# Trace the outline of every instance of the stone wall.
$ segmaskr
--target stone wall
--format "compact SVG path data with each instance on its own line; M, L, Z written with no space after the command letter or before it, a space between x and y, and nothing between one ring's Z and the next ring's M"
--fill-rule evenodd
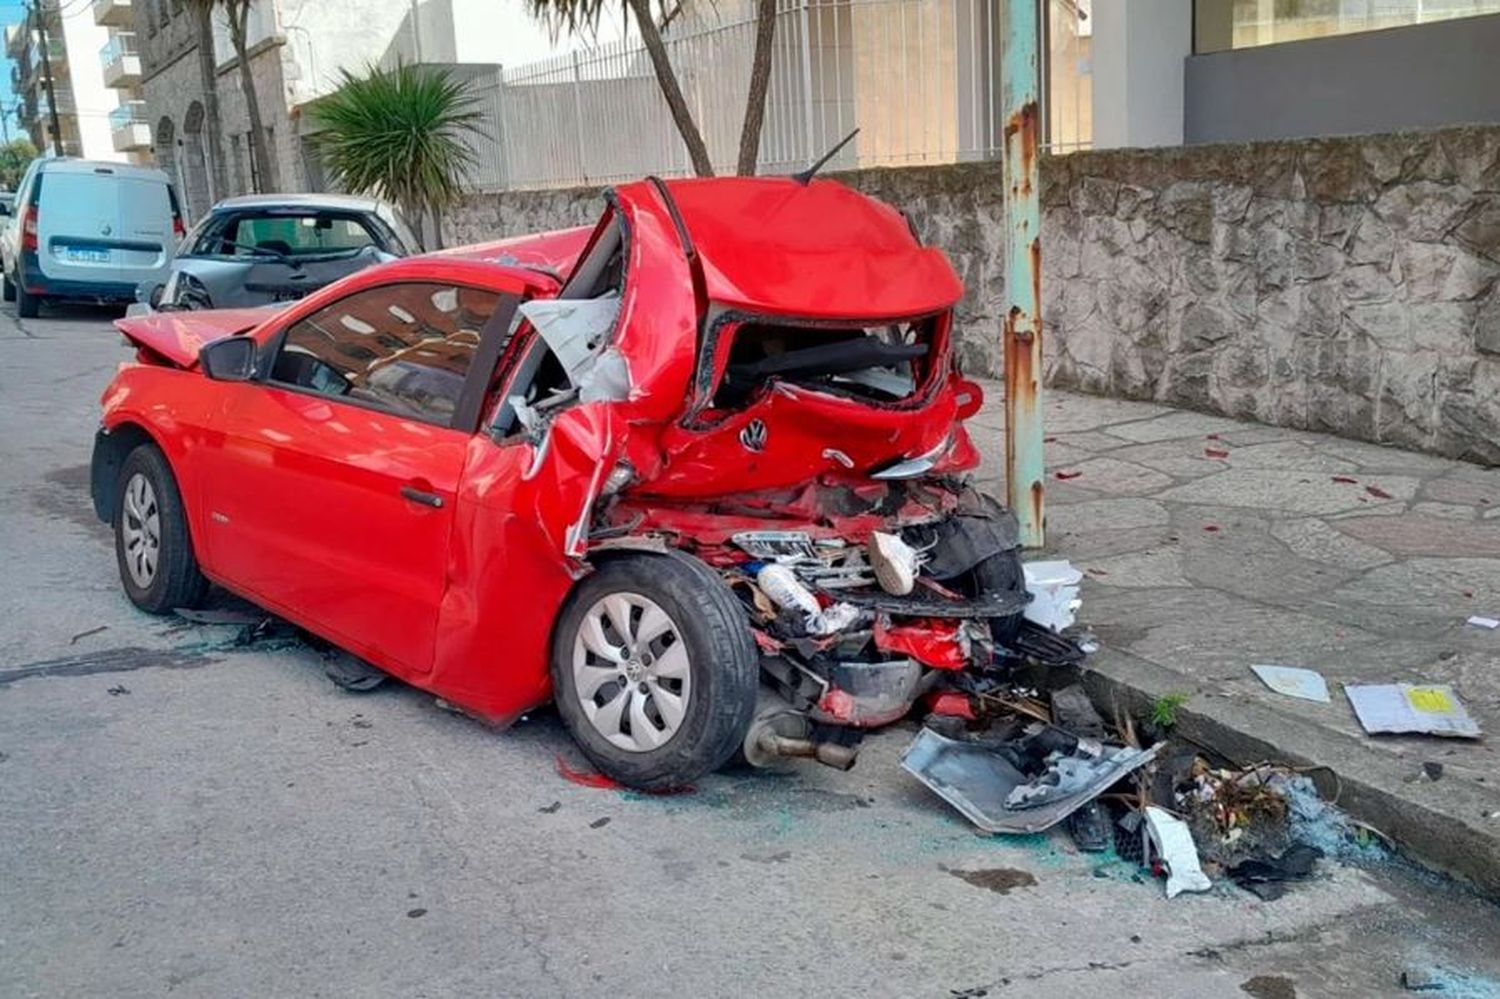
M1500 127L1475 127L1379 136L1076 154L1043 160L1043 285L1048 384L1182 406L1492 462L1500 458ZM848 172L838 179L906 210L924 241L947 250L968 289L958 311L963 368L975 374L997 375L1003 291L1001 183L997 163ZM478 195L446 219L448 243L468 242L593 221L600 210L600 188Z

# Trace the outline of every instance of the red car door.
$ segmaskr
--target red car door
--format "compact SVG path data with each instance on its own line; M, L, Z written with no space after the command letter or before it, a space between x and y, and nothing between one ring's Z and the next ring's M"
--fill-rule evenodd
M472 427L463 428L474 392L484 393L490 371L471 370L483 337L498 335L491 322L507 325L512 308L498 310L500 292L435 281L410 280L357 291L291 323L262 348L273 352L264 380L227 385L215 434L202 457L206 564L215 577L290 619L395 672L424 673L431 669L438 609L443 595L454 509Z

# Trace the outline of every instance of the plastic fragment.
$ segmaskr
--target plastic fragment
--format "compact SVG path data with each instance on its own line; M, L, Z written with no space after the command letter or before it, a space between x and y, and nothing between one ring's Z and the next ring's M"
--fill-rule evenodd
M1065 559L1024 563L1023 570L1027 590L1033 597L1023 613L1024 618L1054 632L1059 632L1073 625L1081 600L1077 594L1083 574Z
M1185 891L1197 892L1210 890L1213 884L1201 869L1196 848L1187 824L1159 807L1148 805L1145 809L1145 826L1150 855L1163 861L1167 870L1166 898L1170 899Z
M1329 703L1330 699L1326 681L1320 673L1309 669L1266 664L1255 664L1249 668L1272 690L1283 695L1316 702Z

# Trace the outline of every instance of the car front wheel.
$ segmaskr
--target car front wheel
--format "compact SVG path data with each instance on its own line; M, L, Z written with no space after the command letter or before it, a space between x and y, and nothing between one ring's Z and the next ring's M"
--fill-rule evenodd
M758 660L740 604L720 577L702 563L685 556L646 554L611 558L578 586L566 605L554 633L552 671L558 710L576 741L598 770L626 785L645 790L676 789L725 764L742 743L753 716L758 685Z
M202 600L208 588L195 557L180 494L167 461L157 446L145 443L131 451L122 466L116 490L114 522L117 558L122 584L129 599L141 610L154 614L166 614L179 607L192 607Z

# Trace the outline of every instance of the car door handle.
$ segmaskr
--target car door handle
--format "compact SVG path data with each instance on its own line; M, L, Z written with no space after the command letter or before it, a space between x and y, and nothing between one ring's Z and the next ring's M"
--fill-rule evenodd
M400 490L401 496L416 503L435 508L442 508L443 500L441 496L435 493L422 490L410 485L403 485Z

